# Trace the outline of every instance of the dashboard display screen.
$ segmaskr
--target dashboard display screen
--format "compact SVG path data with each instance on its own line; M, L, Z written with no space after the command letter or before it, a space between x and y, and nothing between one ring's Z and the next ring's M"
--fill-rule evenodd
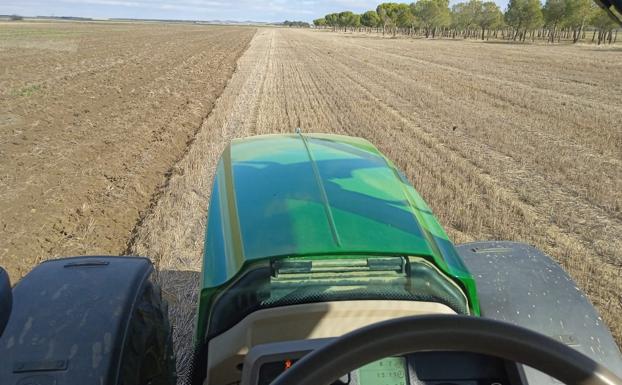
M362 367L357 370L359 385L407 385L406 376L407 378L405 359L404 357L390 357L377 361L376 361Z

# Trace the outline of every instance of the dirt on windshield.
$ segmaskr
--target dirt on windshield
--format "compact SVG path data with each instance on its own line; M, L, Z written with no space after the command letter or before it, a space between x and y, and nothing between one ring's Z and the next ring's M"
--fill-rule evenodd
M0 189L0 264L8 270L14 282L39 261L60 256L83 254L120 254L124 252L131 232L166 179L170 168L184 152L226 85L236 66L236 62L255 32L254 28L187 25L103 23L0 22Z

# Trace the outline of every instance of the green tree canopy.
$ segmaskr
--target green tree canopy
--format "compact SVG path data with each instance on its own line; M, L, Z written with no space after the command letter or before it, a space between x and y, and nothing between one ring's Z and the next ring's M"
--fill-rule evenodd
M598 45L608 40L611 45L612 41L612 30L613 30L619 27L619 25L606 11L599 7L593 4L591 12L589 23L598 29Z
M407 4L399 3L383 3L377 6L376 11L381 21L380 25L384 28L391 28L399 26L399 23L404 23L409 21L407 16L403 16L409 6Z
M399 27L406 28L413 27L415 23L415 17L412 11L412 8L407 4L401 3L395 8L396 14L396 25Z
M326 22L327 25L330 26L334 27L338 26L339 18L339 14L337 13L330 13L332 14L327 14L324 18Z
M348 11L343 11L345 12L340 12L338 15L338 25L343 28L352 27L356 27L360 26L360 16L353 13L354 12Z
M484 31L499 27L503 25L503 14L499 7L492 1L483 2L479 0L470 0L465 3L459 3L455 5L452 10L453 18L453 25L459 28L480 28L482 32L481 36L484 40Z
M589 20L593 13L592 10L592 0L565 0L566 5L565 8L565 16L564 18L566 26L574 28L579 28L585 25Z
M510 0L508 4L508 8L505 14L505 19L508 24L517 30L522 30L535 29L543 24L543 19L541 7L539 0Z
M374 27L378 27L382 24L381 23L380 19L376 11L372 10L366 12L361 15L361 24L364 26L372 28Z
M361 15L359 14L354 14L354 16L352 20L352 26L358 28L359 26L360 28L362 24L361 21Z
M593 13L592 8L593 4L592 0L565 0L565 5L564 26L572 28L573 32L573 42L575 43L580 39L582 31L585 25L589 23Z
M399 3L380 3L382 4L378 5L376 11L379 16L384 16L394 21L396 21L398 16L400 5Z
M545 25L551 27L555 27L562 24L564 20L566 12L566 0L546 0L545 4L542 11Z
M619 27L619 25L606 11L599 7L594 5L592 8L591 13L590 20L590 24L598 29L603 30L611 30Z
M411 9L421 26L428 30L435 28L448 26L451 22L451 13L449 9L449 0L420 0L415 3L411 4Z
M320 27L325 26L327 25L326 20L325 18L319 18L314 20L313 19L313 24L316 26Z
M294 27L307 28L310 26L309 23L302 21L289 21L287 20L283 22L283 25L290 27Z
M483 29L481 30L488 29L497 28L503 26L503 14L501 10L494 1L486 1L481 4L481 10L480 15L477 20L478 20L478 25Z
M386 27L395 35L399 29L409 28L409 35L415 26L422 28L427 38L431 32L433 38L438 29L451 25L454 30L451 34L454 38L457 31L464 30L464 36L474 36L479 28L481 38L485 39L486 31L490 32L506 25L513 27L515 40L519 36L523 41L530 30L532 40L536 38L535 29L544 26L549 29L544 33L538 32L537 37L546 37L553 41L571 31L573 40L576 42L584 36L583 30L586 25L591 25L606 33L601 34L611 41L614 34L608 32L617 27L616 23L608 17L607 13L593 4L592 0L509 0L505 15L493 0L461 0L449 10L449 0L418 0L410 4L394 2L380 3L375 10L370 10L362 14L356 14L351 11L331 13L313 21L314 26L327 26L349 28L364 26L369 28L382 27L384 35ZM306 22L286 21L285 25L301 27L309 26ZM498 37L495 30L494 37Z
M354 13L350 11L343 11L338 14L338 25L341 27L345 27L349 26L354 15Z
M471 0L467 2L463 2L455 4L452 8L452 19L453 25L459 28L471 28L475 27L479 25L478 20L480 16L482 6L482 2L478 0Z

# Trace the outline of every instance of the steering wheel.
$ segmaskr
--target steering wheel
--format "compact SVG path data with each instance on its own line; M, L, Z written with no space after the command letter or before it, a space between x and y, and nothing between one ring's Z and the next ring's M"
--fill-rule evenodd
M308 354L278 377L271 385L329 385L343 375L368 363L390 356L423 351L462 351L489 355L525 364L534 368L569 385L622 385L622 380L610 371L578 351L548 337L524 328L495 320L476 317L451 315L429 315L398 318L378 323L353 331L338 338L329 344Z

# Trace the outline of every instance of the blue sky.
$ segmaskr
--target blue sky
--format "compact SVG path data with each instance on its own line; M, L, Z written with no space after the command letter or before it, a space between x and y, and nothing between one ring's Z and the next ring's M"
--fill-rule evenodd
M0 14L18 14L26 16L46 15L61 16L75 16L101 18L143 18L166 19L260 21L268 22L288 20L301 20L310 21L327 13L344 10L359 12L375 8L377 4L386 0L270 0L264 1L256 0L102 0L0 0ZM495 0L504 9L508 0ZM458 0L451 0L453 4Z

